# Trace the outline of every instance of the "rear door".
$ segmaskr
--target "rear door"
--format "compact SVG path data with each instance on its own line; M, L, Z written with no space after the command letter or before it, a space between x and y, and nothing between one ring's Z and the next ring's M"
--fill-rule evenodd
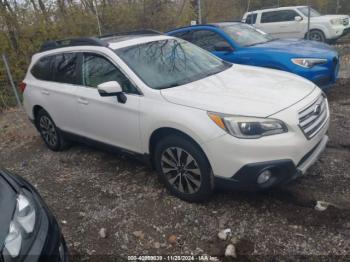
M277 38L303 38L304 34L305 20L297 21L296 22L295 17L299 16L301 17L299 13L292 9L287 10L269 11L262 12L261 16L260 23L256 25L259 29L263 31L272 35Z
M77 88L77 100L79 117L83 124L81 127L80 134L88 138L104 143L129 150L135 152L140 152L141 145L140 141L139 118L139 102L142 97L136 87L116 65L111 59L103 55L90 52L83 53L82 64L82 85ZM124 103L119 103L116 96L106 97L101 97L97 89L98 85L110 81L116 81L120 84L128 100Z
M78 77L79 57L78 53L61 53L42 58L32 69L32 73L34 77L41 79L46 81L36 81L36 85L40 91L44 109L49 113L55 123L60 129L71 132L75 132L77 129L76 116L77 118L76 111L77 107L75 101L76 85L78 81ZM36 72L36 66L41 67L41 72Z

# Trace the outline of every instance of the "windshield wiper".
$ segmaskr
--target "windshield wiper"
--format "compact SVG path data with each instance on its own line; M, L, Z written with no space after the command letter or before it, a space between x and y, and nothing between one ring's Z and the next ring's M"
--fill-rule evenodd
M259 42L249 45L245 46L247 47L256 46L257 45L266 43L271 42L277 39L270 39L268 40L267 40L263 42Z

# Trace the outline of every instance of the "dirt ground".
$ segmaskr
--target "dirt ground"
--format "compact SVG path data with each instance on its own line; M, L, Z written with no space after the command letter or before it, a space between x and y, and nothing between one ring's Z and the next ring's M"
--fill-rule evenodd
M36 186L60 223L71 253L74 260L97 258L101 261L111 258L125 258L129 255L198 255L207 254L223 257L228 241L219 240L217 235L220 230L230 228L233 236L238 240L236 247L239 258L258 260L275 256L288 260L303 259L350 259L350 79L341 79L328 96L331 110L330 141L320 160L301 178L285 187L264 193L230 192L217 192L209 203L201 204L192 204L184 202L168 194L152 170L141 163L125 156L115 155L82 145L75 145L65 152L56 153L47 149L36 131L23 113L18 110L11 110L0 114L0 162L2 166L24 177ZM317 201L327 201L335 205L322 212L314 210ZM343 56L343 72L346 76L346 65L349 61L350 48L339 48ZM103 227L106 231L106 238L102 238L99 232Z

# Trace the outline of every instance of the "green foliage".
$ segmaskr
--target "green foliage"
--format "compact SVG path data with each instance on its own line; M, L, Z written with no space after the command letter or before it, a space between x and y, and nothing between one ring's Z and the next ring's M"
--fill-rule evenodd
M151 28L162 31L189 24L191 20L197 20L196 7L197 0L20 0L0 0L0 53L7 53L14 79L21 80L24 76L32 55L38 50L43 42L47 40L62 39L83 36L91 36L98 35L98 28L96 14L96 9L101 25L102 34L127 31L144 28ZM202 0L202 12L203 22L228 21L240 19L247 9L249 0ZM287 5L306 4L306 0L250 0L250 10L278 5L282 6ZM324 12L335 12L336 0L310 0L313 6ZM350 11L348 0L339 0L342 5L342 12ZM5 79L3 65L0 61L0 81Z

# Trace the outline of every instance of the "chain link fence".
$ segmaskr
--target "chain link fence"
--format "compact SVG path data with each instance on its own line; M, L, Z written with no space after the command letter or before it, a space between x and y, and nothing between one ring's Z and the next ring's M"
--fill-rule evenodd
M16 99L16 94L9 78L8 73L6 69L4 58L5 57L0 57L0 112L4 111L10 108L16 107L18 104L17 97ZM18 82L14 80L13 80L17 93L18 97L21 98L18 94L17 85L18 87Z

